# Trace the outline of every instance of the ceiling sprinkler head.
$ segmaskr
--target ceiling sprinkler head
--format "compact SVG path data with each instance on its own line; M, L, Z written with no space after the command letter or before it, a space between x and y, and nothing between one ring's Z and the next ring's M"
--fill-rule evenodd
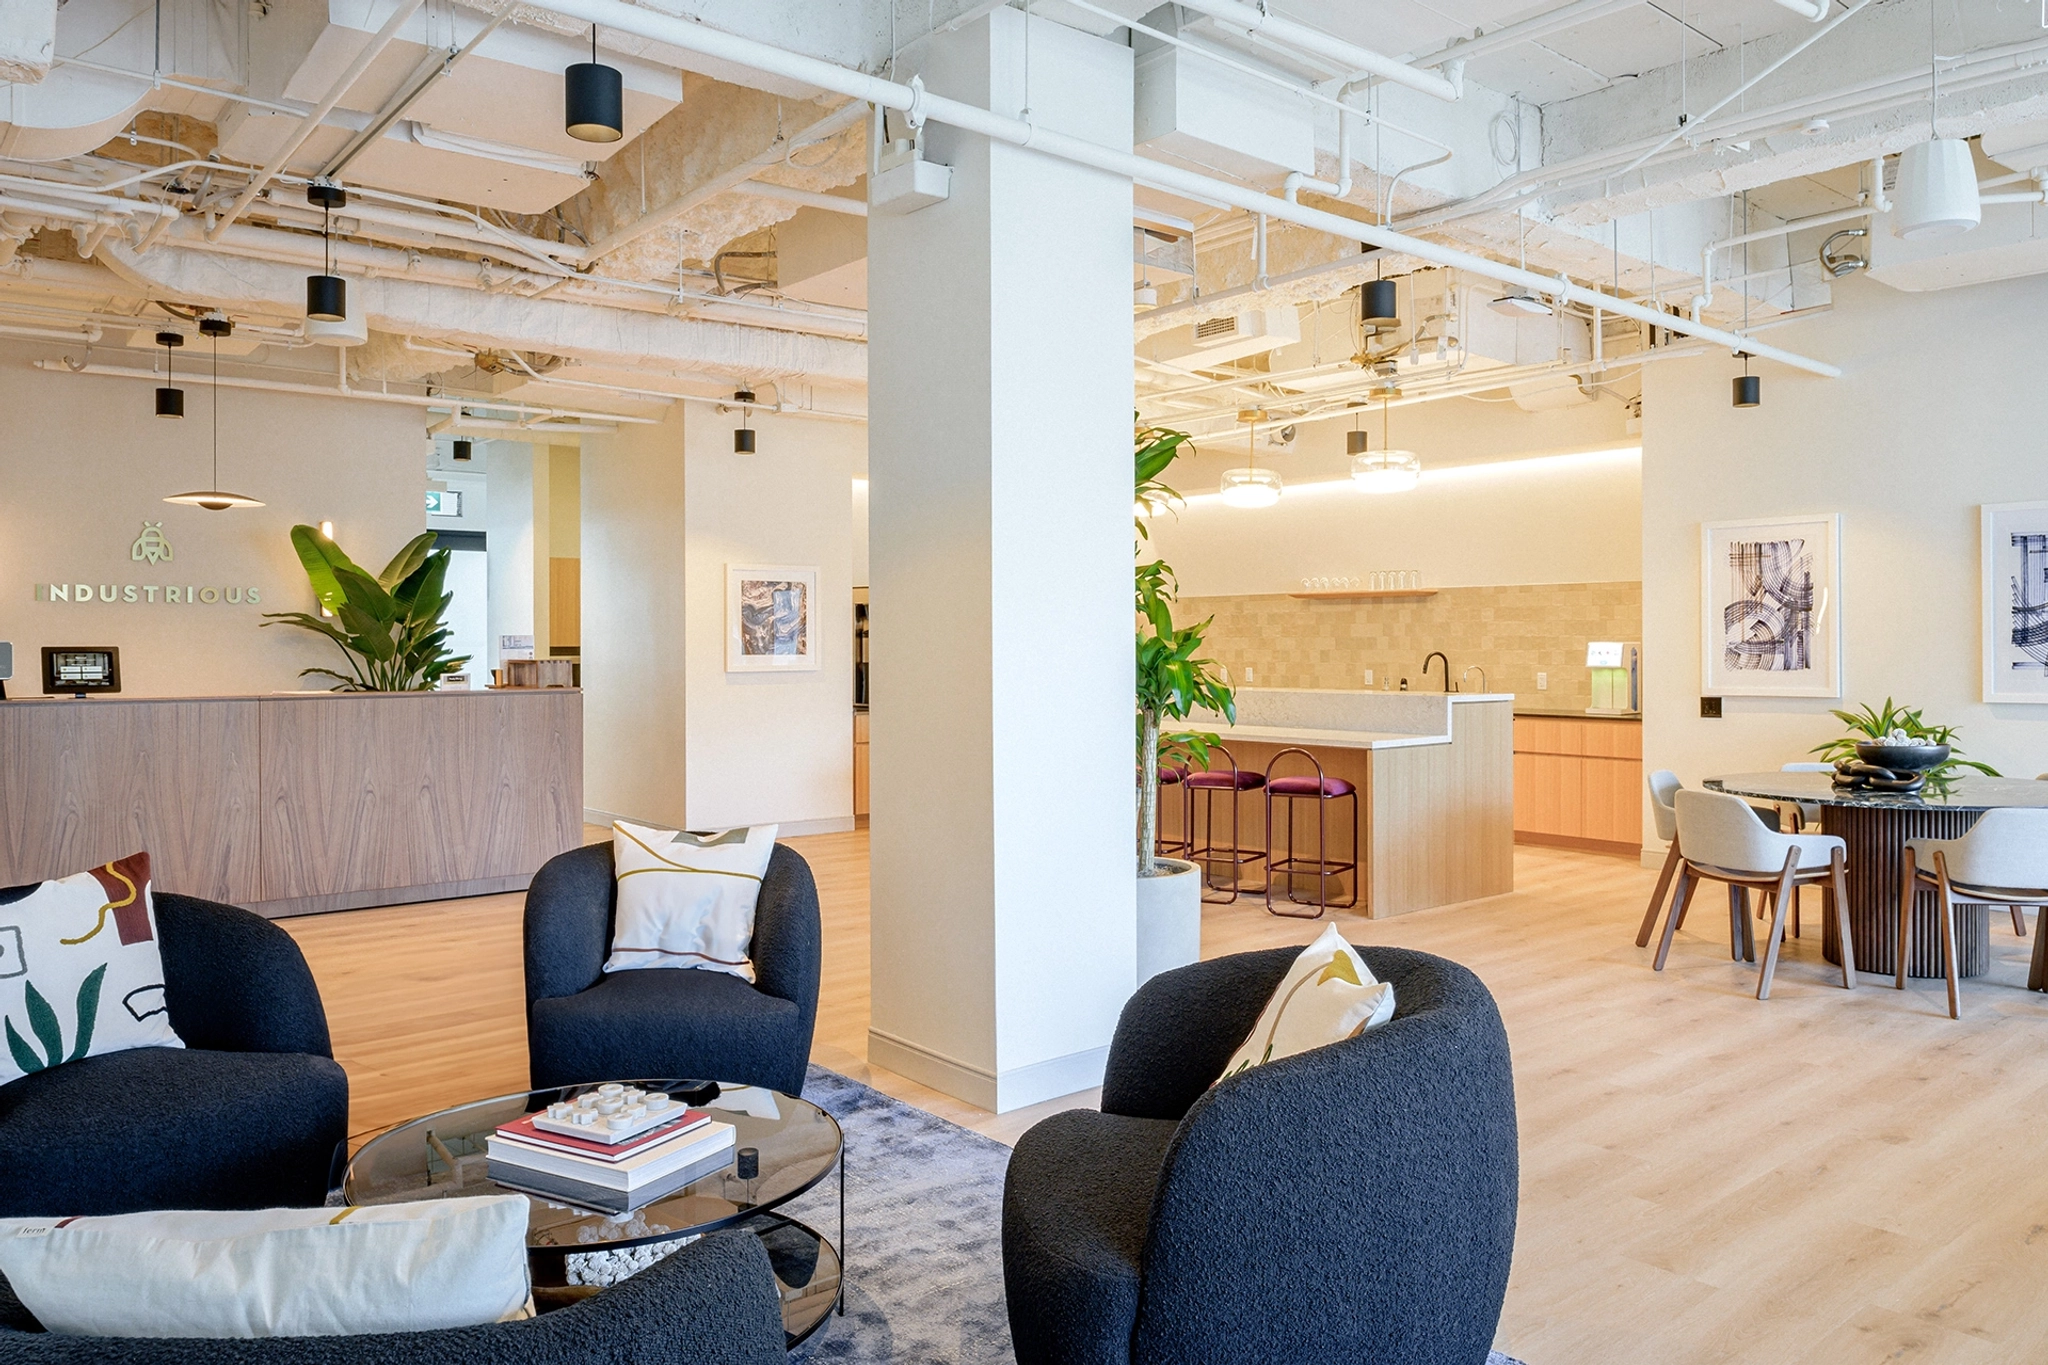
M1807 120L1801 127L1799 131L1804 134L1812 136L1827 132L1830 127L1828 120L1822 117L1816 116Z

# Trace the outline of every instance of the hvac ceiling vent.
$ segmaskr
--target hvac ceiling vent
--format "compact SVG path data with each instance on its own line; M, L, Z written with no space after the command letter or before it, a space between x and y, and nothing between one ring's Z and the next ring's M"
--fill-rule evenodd
M1146 338L1138 347L1139 354L1156 361L1186 365L1210 365L1221 364L1278 349L1302 340L1298 312L1292 306L1244 311L1204 319L1192 325L1171 329Z

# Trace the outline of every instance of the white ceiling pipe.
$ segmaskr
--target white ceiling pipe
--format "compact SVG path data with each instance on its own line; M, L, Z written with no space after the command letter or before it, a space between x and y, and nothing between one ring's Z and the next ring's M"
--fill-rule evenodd
M753 196L787 202L831 212L864 217L868 216L869 208L864 200L807 190L759 180L747 180L735 186L737 192Z
M1468 60L1494 50L1542 38L1560 30L1595 20L1631 8L1646 0L1576 0L1539 16L1456 41L1430 54L1413 59L1411 65L1427 68L1455 58Z
M400 0L391 16L343 72L323 100L303 117L300 126L215 223L209 234L216 239L236 220L274 176L281 172L361 76L396 38L403 27L420 8L425 0Z
M1830 0L1774 0L1779 6L1812 22L1818 23L1826 19L1830 11Z
M1776 226L1710 242L1702 250L1702 289L1690 303L1691 316L1696 320L1713 301L1713 259L1716 252L1770 239L1802 230L1870 216L1876 211L1866 204L1852 209L1842 210L1789 221ZM1764 274L1776 274L1775 270Z
M192 380L226 387L365 401L430 409L473 409L480 412L510 412L539 419L569 419L653 425L660 423L658 418L540 406L486 396L472 396L446 392L438 395L397 394L356 388L342 384L331 385L224 375L216 380ZM162 382L158 371L93 363L75 368L63 362L44 359L33 362L41 370Z
M903 85L615 0L539 0L539 8L616 28L762 72L792 79L906 112L914 123L929 119L1173 193L1287 221L1346 240L1358 241L1606 311L1830 378L1841 375L1837 366L1776 348L1758 345L1730 332L1650 309L1559 278L1548 277L1382 227L1267 195L1236 184L1108 148L925 91L919 79Z
M508 19L513 0L500 0L497 10L461 49L445 53L429 51L416 78L397 95L339 152L320 169L321 178L334 178L364 150L383 136L386 130L439 79L450 74L461 61L472 53Z
M1256 7L1233 0L1179 0L1183 8L1194 10L1290 49L1327 60L1358 77L1370 76L1395 83L1444 101L1456 101L1462 97L1462 81L1414 67L1399 60L1349 42L1315 28L1268 13L1262 6Z

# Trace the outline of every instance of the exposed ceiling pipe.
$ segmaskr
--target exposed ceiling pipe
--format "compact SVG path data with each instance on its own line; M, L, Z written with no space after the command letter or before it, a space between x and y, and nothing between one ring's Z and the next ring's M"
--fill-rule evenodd
M1646 0L1575 0L1536 17L1488 31L1477 31L1473 37L1457 40L1434 52L1412 59L1411 66L1429 68L1454 58L1469 60L1488 52L1547 36L1555 32L1632 8Z
M335 178L363 151L373 144L439 79L451 73L462 60L473 52L509 18L513 0L501 0L497 10L464 46L447 54L430 53L412 82L318 172L321 178Z
M1659 312L1558 277L1548 277L1379 226L1270 196L1227 181L1146 159L928 92L919 78L903 85L615 0L539 0L539 8L616 28L762 72L792 79L905 112L914 124L929 119L1177 194L1276 218L1345 240L1357 241L1593 307L1826 377L1839 377L1840 369L1832 364L1749 341L1735 333Z
M1830 10L1830 0L1774 0L1779 6L1812 22L1818 23L1827 18Z
M216 240L242 213L272 179L283 170L354 84L398 35L402 28L421 7L425 0L400 0L391 16L343 72L323 100L305 115L297 130L209 229L209 237Z
M787 202L831 212L864 217L868 216L869 210L865 200L807 190L759 180L747 180L735 186L736 191L744 194Z
M1368 76L1396 83L1438 99L1452 103L1462 97L1462 75L1449 77L1414 67L1399 60L1343 40L1323 31L1267 12L1263 5L1256 7L1233 0L1179 0L1183 8L1194 10L1274 43L1333 63L1357 79Z
M1872 205L1864 204L1852 209L1842 210L1789 221L1770 227L1710 242L1702 250L1702 289L1690 302L1691 317L1698 319L1705 308L1713 303L1713 259L1716 252L1765 240L1803 230L1868 217L1875 211ZM1777 273L1775 269L1764 274L1772 275Z

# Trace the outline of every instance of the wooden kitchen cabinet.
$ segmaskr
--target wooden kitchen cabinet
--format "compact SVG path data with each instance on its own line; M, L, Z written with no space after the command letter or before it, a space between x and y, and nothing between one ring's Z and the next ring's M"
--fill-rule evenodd
M869 713L865 708L854 712L853 796L854 812L857 819L866 817L869 812Z
M1640 852L1642 789L1640 721L1626 719L1518 716L1514 720L1515 836L1517 842L1632 854Z

